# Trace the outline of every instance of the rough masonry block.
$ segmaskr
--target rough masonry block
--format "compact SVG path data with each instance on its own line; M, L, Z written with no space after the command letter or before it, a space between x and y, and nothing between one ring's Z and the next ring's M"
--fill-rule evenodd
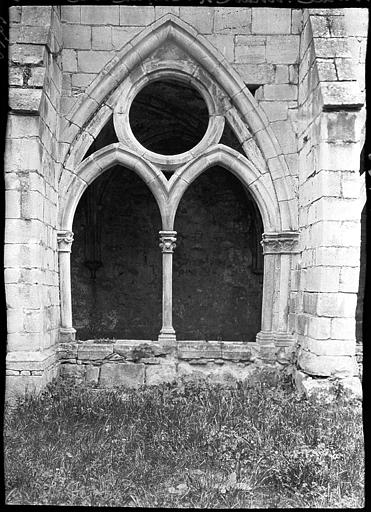
M145 371L144 369L145 365L140 363L104 363L101 368L100 374L99 385L103 387L113 387L117 386L138 387L144 384L144 379Z
M266 49L266 58L268 63L279 64L293 64L297 62L299 58L299 47L300 37L296 35L290 35L286 36L267 36Z
M80 24L81 20L80 19L81 6L79 5L62 5L61 8L61 20L62 22L71 23L75 23Z
M41 26L50 25L51 21L51 17L52 7L50 6L22 6L22 16L21 20L22 24L32 26Z
M339 291L344 292L348 292L357 293L359 288L359 266L355 267L345 267L341 268L340 272L340 276Z
M153 366L146 366L145 372L146 376L145 380L147 385L157 385L166 382L173 382L176 378L176 362L160 364Z
M349 317L353 318L355 313L356 306L357 300L357 295L349 293L319 293L317 301L317 313L319 316L334 317Z
M257 85L262 84L273 83L275 79L275 70L273 65L265 64L234 64L234 67L245 83Z
M298 89L296 85L286 84L271 84L273 85L267 84L269 85L264 85L263 90L263 94L264 100L276 101L293 101L297 99L297 93Z
M45 53L45 45L16 44L11 44L9 47L9 56L10 60L14 63L23 65L25 64L40 65L44 63Z
M119 6L101 5L97 6L91 5L81 5L81 23L89 25L120 25L119 16Z
M355 357L347 356L338 356L340 355L332 356L318 355L302 350L299 354L298 359L299 367L309 375L340 377L350 377L357 374L357 370L355 361Z
M78 359L83 360L91 361L102 360L109 355L113 353L113 344L103 344L91 342L86 342L78 346Z
M64 72L76 72L77 70L77 52L74 50L67 49L63 49L62 54L62 68Z
M253 36L237 35L235 38L235 62L238 63L257 64L266 62L266 38Z
M154 21L154 15L155 15L153 6L143 6L139 9L134 6L120 6L120 23L112 23L115 24L125 25L142 26L146 26L150 24Z
M320 267L313 267L307 269L307 276L305 290L307 291L316 292L320 291L327 292L337 292L339 289L339 285L340 267Z
M251 9L247 8L239 8L217 7L213 9L214 13L214 32L219 33L247 34L251 34Z
M291 9L287 8L252 8L252 28L251 30L253 34L290 34L291 30Z
M82 72L91 73L99 73L102 69L113 56L112 52L104 51L77 51L78 67L78 71Z
M207 34L205 37L222 55L227 61L232 63L234 59L234 53L235 49L234 44L234 36L227 34Z
M188 23L202 34L211 34L213 31L213 18L215 7L208 7L198 6L197 8L193 7L180 7L180 18L187 23Z
M356 324L354 318L333 318L331 321L332 325L331 326L331 338L339 340L355 340L355 332ZM355 346L351 345L352 352L350 353L353 354L355 350Z
M66 50L67 48L79 50L77 49L91 49L92 37L92 28L89 26L64 24L63 27L63 46ZM97 27L93 27L93 30Z
M327 318L319 317L308 317L306 334L312 338L322 340L329 339L331 335L331 319Z
M112 27L106 27L94 26L92 27L91 46L92 50L111 50L114 48L112 44Z
M139 27L112 27L112 42L113 48L117 50L120 49L132 39L140 32L141 28Z
M287 102L279 101L275 102L269 101L260 101L259 104L266 114L270 122L281 120L286 120L288 116L288 109Z

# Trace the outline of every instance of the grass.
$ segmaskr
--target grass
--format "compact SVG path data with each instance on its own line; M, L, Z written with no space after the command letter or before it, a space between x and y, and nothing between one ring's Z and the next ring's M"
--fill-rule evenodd
M336 403L326 404L299 398L285 381L271 387L263 376L252 386L240 382L233 389L202 383L177 383L132 390L122 389L102 391L68 381L53 383L40 397L30 396L22 400L10 411L6 411L4 428L6 504L22 504L199 508L255 508L324 507L339 508L364 506L364 457L361 404L339 398Z

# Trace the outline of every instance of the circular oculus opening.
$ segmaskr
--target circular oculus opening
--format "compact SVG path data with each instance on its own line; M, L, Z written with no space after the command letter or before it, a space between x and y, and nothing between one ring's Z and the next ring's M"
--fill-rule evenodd
M184 82L163 79L149 83L136 95L130 107L129 116L130 126L133 134L143 147L155 153L166 155L175 155L187 152L197 145L203 138L207 130L209 122L209 114L207 106L200 93L194 88Z

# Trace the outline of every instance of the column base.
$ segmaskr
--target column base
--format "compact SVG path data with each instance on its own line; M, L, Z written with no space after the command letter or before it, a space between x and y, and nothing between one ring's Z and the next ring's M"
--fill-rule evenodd
M162 328L158 337L158 341L165 344L170 345L176 345L176 335L175 330L171 327L164 327L166 328Z
M283 350L287 347L293 347L295 344L295 339L293 335L289 333L282 332L266 331L261 331L256 335L256 340L259 347L259 351L261 358L270 360L276 358L276 354L278 349L283 349ZM293 350L289 348L288 351Z
M61 327L59 331L59 341L62 342L68 342L75 341L76 337L76 331L73 327L65 328Z

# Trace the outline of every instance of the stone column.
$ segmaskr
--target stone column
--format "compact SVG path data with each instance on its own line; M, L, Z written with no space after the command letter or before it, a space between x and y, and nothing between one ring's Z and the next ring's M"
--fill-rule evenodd
M262 308L262 327L257 336L257 341L259 344L262 357L272 358L279 347L287 347L293 345L294 341L294 337L289 331L288 325L290 272L294 255L298 253L297 245L298 239L298 232L282 232L280 233L264 233L262 242L264 258L264 274Z
M60 341L73 341L75 338L76 331L72 326L72 312L71 289L70 257L73 238L73 232L65 230L57 233L59 264L60 296L61 325L60 330Z
M163 324L158 339L159 341L172 342L172 343L176 341L175 331L172 325L172 272L173 252L176 246L176 231L159 231L160 239L160 243L159 245L162 250L163 260L163 288L162 311L162 318Z

